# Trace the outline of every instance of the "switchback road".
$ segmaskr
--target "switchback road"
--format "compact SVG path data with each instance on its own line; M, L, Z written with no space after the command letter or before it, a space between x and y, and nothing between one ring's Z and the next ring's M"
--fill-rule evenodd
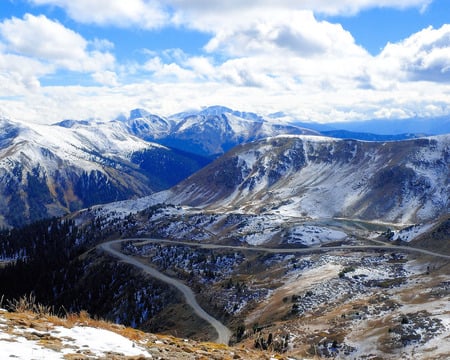
M450 260L450 255L441 254L426 250L407 246L385 245L334 246L303 248L275 248L239 246L234 246L176 241L161 239L139 238L129 238L104 242L98 247L125 262L137 267L153 277L177 288L183 295L187 303L199 317L210 323L216 331L218 335L216 342L221 343L228 344L232 332L222 323L207 313L198 303L192 290L180 281L164 274L152 267L141 262L134 257L122 253L113 247L123 242L134 241L136 246L140 246L149 243L166 243L189 246L198 247L206 249L228 249L236 251L256 251L272 253L303 253L324 252L340 250L374 250L395 251L416 253Z

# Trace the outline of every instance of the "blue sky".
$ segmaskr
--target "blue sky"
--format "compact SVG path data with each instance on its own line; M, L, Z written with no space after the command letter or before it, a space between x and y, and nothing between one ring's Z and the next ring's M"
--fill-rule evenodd
M436 117L450 114L450 14L447 0L277 0L243 1L167 0L1 0L0 33L0 115L23 121L54 122L67 118L97 118L108 120L139 106L162 115L218 104L245 111L254 111L264 115L283 111L287 119L322 122L419 117Z

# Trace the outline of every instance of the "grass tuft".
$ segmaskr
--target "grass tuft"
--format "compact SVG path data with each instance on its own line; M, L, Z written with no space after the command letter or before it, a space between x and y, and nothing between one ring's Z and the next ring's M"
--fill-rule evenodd
M52 316L55 314L52 306L47 306L36 302L36 298L33 294L29 294L21 297L19 299L7 300L7 304L6 307L8 311L15 312L29 312L34 313L41 316Z

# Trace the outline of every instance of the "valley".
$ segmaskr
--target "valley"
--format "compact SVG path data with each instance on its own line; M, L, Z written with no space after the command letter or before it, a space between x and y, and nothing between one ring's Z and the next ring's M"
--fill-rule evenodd
M305 0L301 1L109 0L0 0L0 360L450 360L450 0Z
M194 289L201 305L228 325L232 331L231 342L268 351L275 351L303 358L310 356L341 358L383 354L383 358L396 358L424 352L437 357L448 352L448 348L433 349L429 344L449 336L446 319L450 313L448 306L448 262L450 255L390 242L386 235L387 225L329 219L317 221L316 227L333 224L333 231L345 231L351 235L327 243L298 248L288 244L281 248L250 245L224 245L212 234L213 243L207 240L148 239L143 236L110 241L106 246L113 244L130 259L135 259L184 282ZM184 208L184 218L171 226L181 229L189 227L189 216ZM417 324L411 327L396 319L410 318ZM369 330L373 333L370 346L365 343ZM419 296L414 295L419 287L425 292ZM305 230L306 236L312 225L310 220ZM199 223L200 214L191 215ZM210 340L216 336L210 333Z
M87 311L90 315L154 333L223 344L259 352L264 357L282 356L291 359L335 358L376 359L420 358L445 359L450 353L450 278L450 251L449 184L450 137L445 135L396 141L376 142L331 138L298 126L274 124L257 115L212 106L201 111L178 114L163 118L136 108L126 117L107 122L67 120L50 126L27 126L3 119L0 124L6 131L0 156L2 187L0 215L0 284L6 304L30 293L41 303L72 314ZM55 134L49 141L44 134Z

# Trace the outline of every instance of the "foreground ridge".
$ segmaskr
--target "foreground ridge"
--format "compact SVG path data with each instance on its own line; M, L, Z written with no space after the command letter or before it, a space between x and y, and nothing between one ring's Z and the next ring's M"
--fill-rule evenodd
M274 355L240 347L231 347L224 345L177 338L172 336L152 334L108 322L91 319L87 313L73 314L63 318L51 314L28 311L10 312L0 308L0 352L5 358L12 357L16 359L44 358L49 359L113 359L117 360L132 359L237 359L288 359L278 354Z

